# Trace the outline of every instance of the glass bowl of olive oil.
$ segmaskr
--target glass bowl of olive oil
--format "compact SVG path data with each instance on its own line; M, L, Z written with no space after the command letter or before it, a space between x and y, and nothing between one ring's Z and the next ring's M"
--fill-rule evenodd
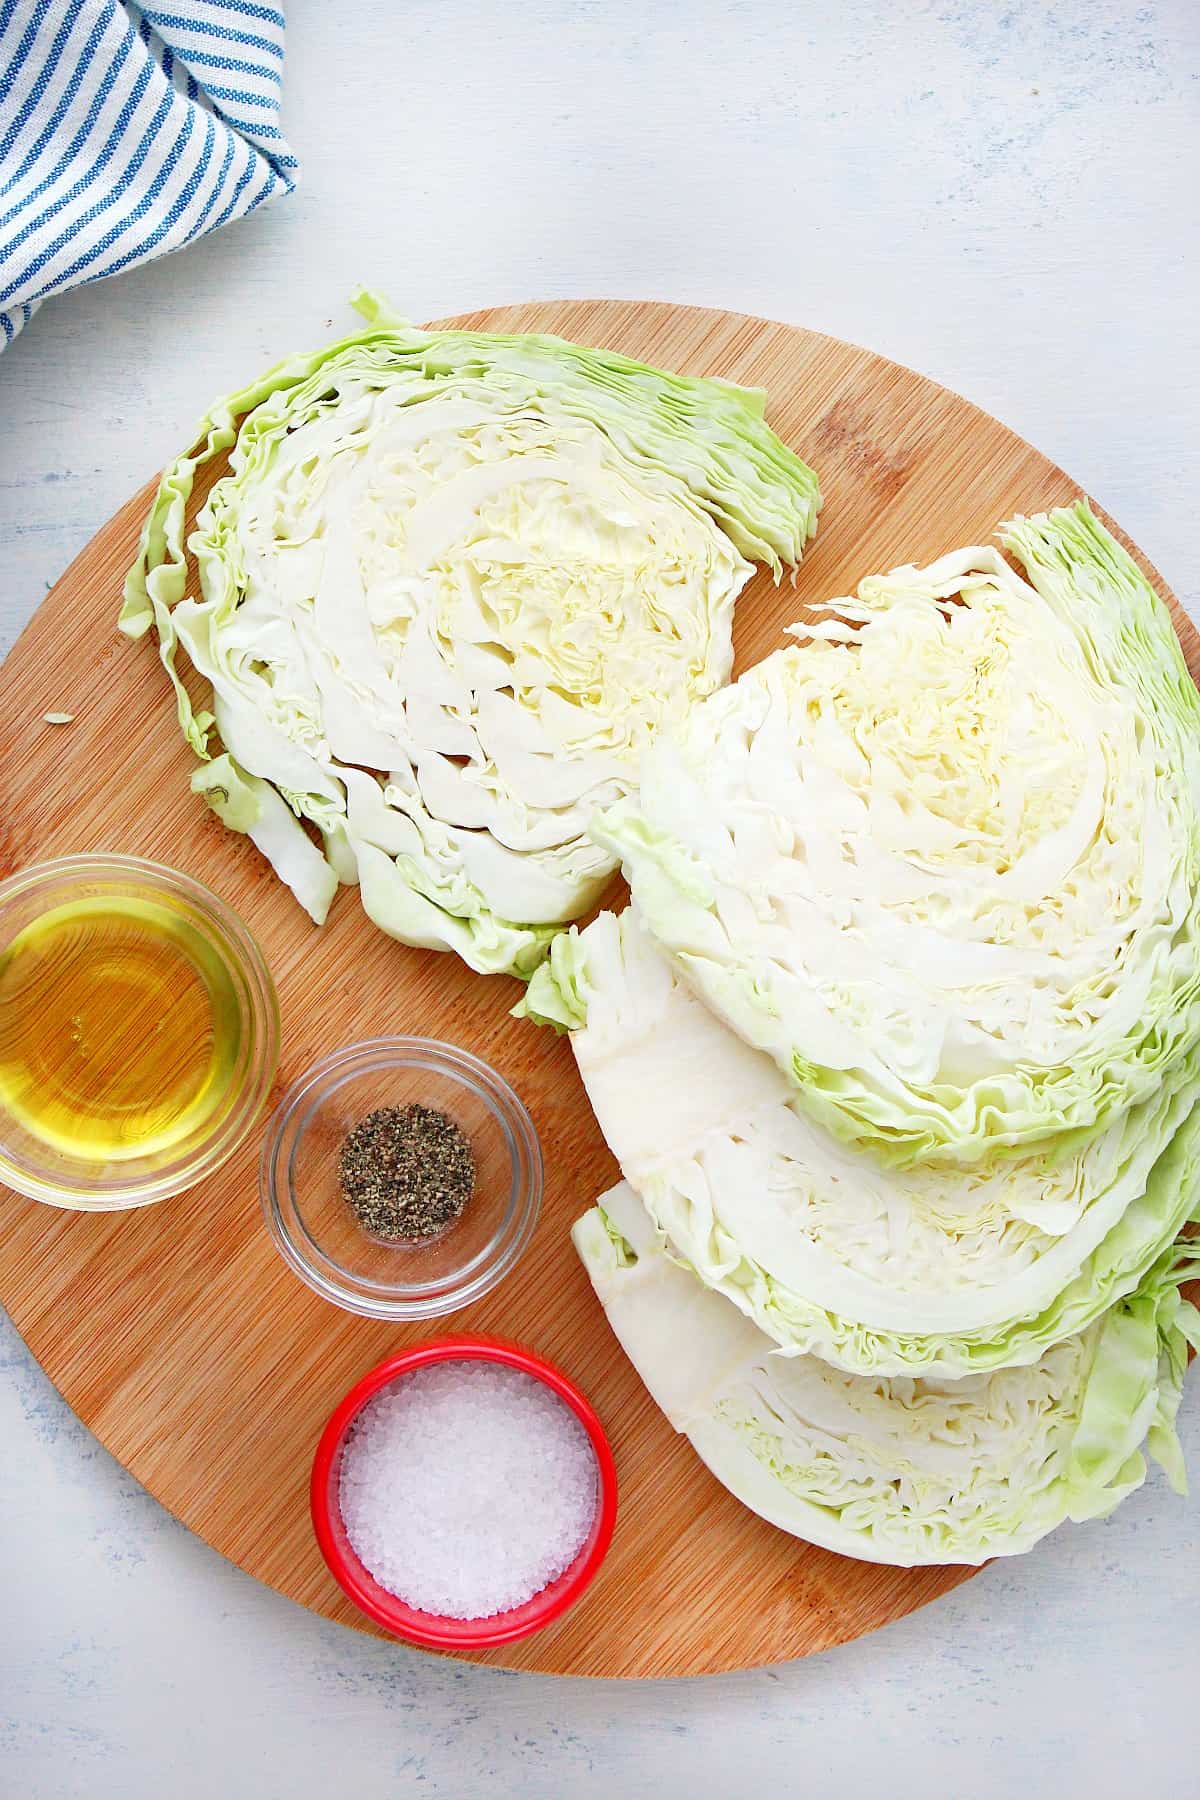
M243 923L215 894L182 873L134 858L91 854L33 866L0 883L0 1182L31 1198L72 1209L106 1211L147 1205L191 1186L218 1168L246 1137L269 1093L278 1061L279 1015L274 985L262 954Z

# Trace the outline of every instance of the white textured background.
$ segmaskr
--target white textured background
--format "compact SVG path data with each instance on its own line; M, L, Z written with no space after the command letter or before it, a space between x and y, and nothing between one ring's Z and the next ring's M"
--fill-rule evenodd
M609 295L721 304L803 323L868 344L970 395L1057 459L1120 520L1200 617L1196 559L1200 342L1195 185L1200 159L1200 7L1195 0L1011 0L819 0L509 0L306 0L290 7L286 121L305 170L298 195L162 264L49 304L0 362L0 652L77 550L130 492L182 442L208 401L280 354L349 325L342 295L359 279L383 287L415 318L536 296ZM166 1516L77 1424L0 1315L0 1795L5 1800L304 1800L406 1796L693 1800L758 1793L923 1800L1200 1794L1200 1521L1156 1480L1109 1522L1065 1530L1018 1564L995 1565L958 1593L879 1635L807 1663L684 1684L561 1683L439 1662L320 1622L231 1568ZM1182 1426L1200 1483L1200 1404L1193 1381Z

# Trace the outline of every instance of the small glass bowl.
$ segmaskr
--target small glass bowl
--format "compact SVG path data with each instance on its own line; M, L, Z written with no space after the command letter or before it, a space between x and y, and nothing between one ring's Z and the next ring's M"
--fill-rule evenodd
M542 1201L543 1169L539 1140L527 1110L507 1083L482 1060L452 1045L413 1036L364 1041L338 1050L311 1067L286 1094L269 1123L261 1166L261 1196L265 1220L278 1248L293 1270L319 1294L342 1308L371 1318L398 1321L446 1315L483 1297L513 1267L530 1239ZM429 1242L389 1240L365 1231L341 1191L339 1153L347 1133L373 1110L414 1103L441 1111L453 1119L468 1138L475 1160L475 1189L459 1218Z
M607 1553L613 1535L618 1500L616 1468L612 1451L599 1417L579 1388L556 1366L519 1345L484 1336L462 1335L430 1341L393 1356L369 1372L343 1399L328 1422L316 1449L310 1484L310 1504L315 1533L325 1562L342 1590L362 1612L393 1635L424 1648L466 1652L512 1643L544 1628L573 1606L591 1584ZM377 1582L353 1550L341 1513L339 1496L342 1456L353 1425L366 1404L419 1369L441 1362L484 1360L507 1366L540 1380L569 1407L586 1430L597 1464L597 1504L592 1526L577 1555L561 1575L520 1607L481 1618L461 1619L432 1614L413 1607Z
M30 1198L76 1211L118 1211L148 1205L195 1185L225 1163L247 1136L269 1093L278 1062L280 1023L276 990L261 951L240 918L208 888L177 870L129 856L96 854L73 856L30 867L0 883L0 956L22 931L57 908L89 900L150 901L168 908L198 934L230 979L236 1016L231 1024L237 1038L226 1089L219 1105L193 1133L150 1155L106 1161L77 1156L36 1136L0 1102L0 1182Z

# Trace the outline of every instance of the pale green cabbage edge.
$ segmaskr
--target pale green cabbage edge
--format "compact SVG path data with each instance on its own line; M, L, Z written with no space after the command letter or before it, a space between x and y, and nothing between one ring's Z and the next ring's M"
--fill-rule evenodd
M789 1029L755 950L753 926L724 938L710 926L716 915L709 871L672 833L666 817L680 788L675 763L664 764L661 823L651 824L644 811L658 760L679 749L668 742L644 758L641 791L597 818L592 835L621 857L639 913L689 981L746 1041L768 1050L796 1083L805 1108L829 1131L901 1166L937 1158L961 1163L988 1156L1017 1154L1040 1141L1074 1132L1090 1134L1152 1092L1200 1041L1200 804L1197 797L1200 702L1166 608L1133 560L1082 502L1047 514L1013 520L1001 530L1002 542L1023 564L1035 592L1073 637L1100 690L1116 686L1139 711L1155 755L1168 760L1181 808L1164 886L1188 897L1169 958L1159 953L1149 972L1150 990L1133 1026L1098 1058L1042 1067L1017 1063L1000 1081L984 1076L955 1085L866 1080L858 1068L826 1066ZM862 604L830 602L832 611L866 623L905 591L948 593L971 555L999 582L1016 579L991 550L948 557L928 571L902 570L861 584ZM731 722L741 686L759 679L756 669L693 711L679 736L703 783L721 764L708 730ZM809 633L852 645L855 636L834 623ZM753 893L744 896L746 919L753 918L757 902ZM687 807L703 811L703 795L688 795ZM776 656L803 657L803 649L779 652ZM758 823L742 813L738 824Z
M881 1330L823 1307L787 1286L747 1253L726 1229L710 1244L711 1233L693 1226L687 1196L673 1184L669 1164L642 1184L635 1170L623 1169L678 1263L745 1313L786 1354L815 1354L844 1371L868 1376L933 1375L955 1377L1036 1362L1049 1347L1086 1329L1115 1303L1135 1290L1189 1221L1200 1221L1200 1107L1193 1102L1200 1083L1199 1049L1184 1068L1172 1072L1173 1096L1148 1107L1143 1130L1171 1133L1150 1170L1143 1194L1135 1197L1052 1302L1034 1314L969 1331L922 1333ZM559 1030L583 1031L593 990L588 968L589 933L608 921L604 914L597 925L561 934L514 1012Z
M1023 1552L1063 1522L1103 1517L1146 1479L1146 1451L1164 1468L1176 1492L1186 1493L1186 1477L1175 1423L1190 1346L1200 1349L1200 1315L1179 1289L1200 1268L1200 1240L1183 1240L1154 1261L1136 1289L1081 1335L1048 1350L1038 1364L948 1383L845 1375L814 1358L782 1359L755 1326L673 1263L629 1184L621 1184L575 1224L573 1240L615 1333L656 1402L727 1490L768 1522L808 1542L859 1559L896 1565L969 1564Z
M156 628L161 661L174 687L180 728L203 765L191 782L229 828L249 835L318 924L323 921L339 881L362 880L364 904L381 927L405 941L456 950L475 970L528 976L561 926L498 918L470 882L458 880L450 908L431 871L412 858L392 862L347 836L344 803L329 782L321 792L284 791L245 769L231 754L212 754L213 712L195 709L176 667L178 640L171 611L188 593L188 546L197 556L207 595L210 575L230 616L237 605L236 579L221 566L226 551L220 531L201 522L185 546L185 513L198 473L237 442L244 456L240 481L248 483L295 423L313 413L339 372L373 374L414 366L427 374L514 372L567 413L602 429L627 459L651 471L661 469L680 479L743 555L769 565L778 580L815 531L820 498L816 476L766 426L763 392L718 380L666 374L613 352L583 348L550 336L414 329L398 318L376 294L360 289L352 299L369 326L319 351L288 356L252 383L218 400L197 428L192 447L165 471L141 534L137 561L127 576L119 626L131 638ZM319 846L300 819L317 828Z

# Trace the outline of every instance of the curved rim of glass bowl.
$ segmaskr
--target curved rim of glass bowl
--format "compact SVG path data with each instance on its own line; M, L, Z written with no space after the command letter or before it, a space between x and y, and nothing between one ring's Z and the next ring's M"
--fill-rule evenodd
M284 1095L268 1123L260 1167L260 1197L266 1226L284 1260L309 1287L336 1306L363 1316L392 1321L440 1317L462 1309L490 1292L515 1266L531 1238L541 1207L544 1179L541 1146L531 1116L514 1090L491 1066L468 1051L447 1042L414 1036L366 1039L340 1048L311 1065ZM509 1152L510 1184L503 1215L492 1238L470 1261L439 1280L391 1284L352 1274L323 1252L305 1224L295 1198L295 1174L305 1135L321 1105L350 1080L392 1068L421 1069L458 1083L484 1103L498 1127Z
M7 1146L0 1142L0 1181L30 1199L76 1211L122 1211L153 1204L191 1188L220 1169L242 1145L264 1108L277 1070L281 1033L278 997L270 969L255 938L237 912L208 886L178 869L146 859L117 853L80 853L30 865L0 882L0 916L9 904L41 888L110 877L117 883L174 893L188 901L201 914L225 963L237 977L246 1029L246 1052L239 1078L238 1100L224 1117L216 1133L152 1175L108 1176L103 1183L77 1185L15 1162Z

